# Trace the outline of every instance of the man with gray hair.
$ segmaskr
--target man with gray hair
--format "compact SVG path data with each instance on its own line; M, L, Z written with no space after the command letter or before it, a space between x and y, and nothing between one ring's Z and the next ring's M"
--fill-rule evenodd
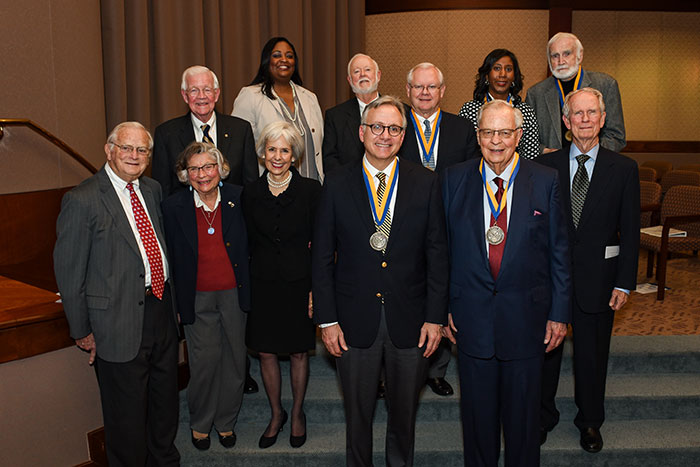
M357 130L360 125L362 113L366 105L378 98L378 85L381 78L381 72L376 61L366 54L358 53L351 58L347 66L348 73L347 80L354 94L352 98L327 110L325 115L323 149L323 165L325 173L341 165L358 160L362 157L364 146L358 137Z
M152 176L160 182L166 197L178 190L186 188L184 184L180 183L175 172L175 164L180 153L193 141L201 141L213 144L220 150L229 163L231 171L225 182L242 185L258 178L258 166L252 130L247 121L214 111L220 95L219 81L215 73L206 67L197 65L187 68L183 73L181 83L181 96L190 109L187 114L162 123L156 128L154 136L155 142L153 157Z
M570 147L542 157L537 161L558 170L562 186L562 197L567 211L566 220L572 247L573 281L572 327L573 331L574 388L575 400L578 410L574 423L580 431L580 445L584 450L594 453L602 450L603 444L600 428L604 421L604 399L608 358L614 315L627 301L631 289L635 288L638 262L640 211L640 191L637 165L635 161L603 147L599 135L606 124L607 115L602 93L592 88L582 88L567 95L563 108L563 121L572 134L572 143ZM555 404L562 354L561 348L552 351L545 357L542 386L541 443L546 441L547 434L558 423L559 413Z
M608 74L585 70L581 66L583 58L583 47L579 39L574 34L561 32L554 35L549 41L547 47L548 62L552 75L529 89L525 101L535 109L539 128L540 148L541 153L548 153L570 146L572 138L571 133L564 124L561 111L566 95L577 89L589 87L599 90L602 94L607 112L607 118L599 136L601 146L613 151L620 151L626 146L626 140L623 113L619 89L617 81Z
M149 163L154 140L139 122L124 122L115 127L104 146L107 162L100 170L64 196L57 224L57 239L54 251L54 271L72 336L79 348L90 353L88 363L95 366L102 404L107 459L110 466L179 465L180 456L174 444L178 422L178 405L177 368L178 360L177 321L173 301L161 211L162 192L158 182L142 175Z
M408 72L406 90L410 105L406 110L408 123L403 144L400 150L401 159L419 163L428 169L440 172L453 165L480 156L474 129L469 121L440 109L440 103L446 88L441 70L433 64L427 62L416 65ZM441 344L431 359L426 383L436 395L448 396L453 394L453 389L445 377L451 354L451 346L446 339Z

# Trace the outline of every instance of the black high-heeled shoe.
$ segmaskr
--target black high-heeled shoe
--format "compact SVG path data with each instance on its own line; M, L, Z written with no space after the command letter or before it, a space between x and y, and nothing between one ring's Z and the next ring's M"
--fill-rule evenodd
M268 448L275 444L277 440L279 432L281 432L284 426L288 419L288 415L285 409L283 415L282 422L276 434L270 437L265 436L264 434L260 437L259 442L259 448L263 449Z
M304 412L303 416L304 420L304 426L305 430L303 435L299 436L295 436L291 434L291 429L290 432L290 436L289 440L291 447L296 448L298 448L304 445L306 441L307 437L306 422L306 417Z

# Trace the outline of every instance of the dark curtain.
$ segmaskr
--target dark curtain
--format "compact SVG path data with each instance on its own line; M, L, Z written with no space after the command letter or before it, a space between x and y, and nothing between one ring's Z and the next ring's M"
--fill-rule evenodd
M353 54L364 51L364 1L350 0L101 0L106 119L108 131L118 123L127 120L138 120L151 130L164 121L184 113L186 108L179 91L182 71L189 66L197 64L208 66L219 78L222 91L216 110L228 114L241 87L248 85L258 69L262 46L271 36L285 36L294 44L299 56L301 74L305 87L316 93L323 110L349 98L350 90L346 80L348 60Z

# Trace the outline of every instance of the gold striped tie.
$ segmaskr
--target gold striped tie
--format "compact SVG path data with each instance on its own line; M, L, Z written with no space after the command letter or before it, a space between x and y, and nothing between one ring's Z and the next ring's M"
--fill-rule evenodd
M377 172L376 177L378 178L379 182L377 189L377 197L380 201L380 212L383 211L384 203L388 201L385 197L386 185L386 174L382 172ZM377 226L375 220L375 225L379 231L386 235L387 238L389 238L391 227L391 215L389 209L387 208L385 217L383 222L381 226ZM381 253L385 253L385 249L383 249Z

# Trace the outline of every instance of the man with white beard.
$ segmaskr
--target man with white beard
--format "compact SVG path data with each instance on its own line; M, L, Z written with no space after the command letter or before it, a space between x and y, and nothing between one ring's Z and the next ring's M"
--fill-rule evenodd
M352 57L348 64L348 82L355 96L344 102L327 110L325 116L324 137L322 150L324 171L326 173L341 165L361 159L364 153L364 147L358 136L358 130L360 126L361 116L365 106L379 97L378 86L381 77L381 73L375 60L367 55L359 53Z
M625 147L626 143L622 105L617 81L608 74L586 70L581 67L583 56L583 46L577 37L570 33L559 32L548 41L547 52L549 65L552 75L529 89L525 101L535 109L537 116L541 153L549 153L571 145L571 132L565 127L562 117L562 108L566 95L575 90L588 87L599 90L603 96L607 116L603 127L600 132L600 145L612 151L619 152Z

